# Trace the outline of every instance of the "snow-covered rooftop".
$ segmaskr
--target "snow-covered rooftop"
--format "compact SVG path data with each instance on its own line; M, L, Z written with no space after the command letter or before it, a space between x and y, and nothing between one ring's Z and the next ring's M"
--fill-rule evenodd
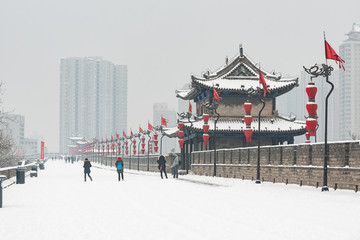
M305 131L306 125L305 121L289 121L285 119L279 118L274 118L270 119L262 119L260 126L261 132L286 132L301 131ZM245 129L246 125L240 120L235 120L231 121L227 120L222 120L220 119L217 123L217 131L234 132L241 132ZM193 122L192 127L191 124L184 119L184 125L189 128L198 129L202 131L202 129L204 122L202 121ZM258 122L257 118L254 118L251 124L251 128L256 132L258 131ZM209 123L209 131L214 131L214 120L210 118Z

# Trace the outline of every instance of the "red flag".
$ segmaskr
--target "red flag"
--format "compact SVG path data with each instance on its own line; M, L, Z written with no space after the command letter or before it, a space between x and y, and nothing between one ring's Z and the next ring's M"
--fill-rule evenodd
M152 130L153 127L152 126L149 122L148 124L148 130Z
M259 67L259 83L261 83L263 87L264 93L264 97L266 96L266 92L270 93L270 92L267 87L267 85L265 81L264 77Z
M214 96L215 99L219 101L222 99L219 95L219 93L214 89L216 88L213 88Z
M44 143L45 142L41 141L41 160L44 160Z
M131 137L133 137L134 136L132 130L131 131Z
M192 106L190 100L189 103L189 113L192 113Z
M341 58L340 57L328 43L325 39L325 51L326 59L331 59L335 60L335 61L339 66L339 68L343 68L344 72L345 70L343 63L345 63L345 61Z
M142 133L143 131L141 127L139 125L139 133Z
M165 118L161 117L161 125L167 126L167 120Z
M126 137L126 135L124 131L123 132L123 136Z

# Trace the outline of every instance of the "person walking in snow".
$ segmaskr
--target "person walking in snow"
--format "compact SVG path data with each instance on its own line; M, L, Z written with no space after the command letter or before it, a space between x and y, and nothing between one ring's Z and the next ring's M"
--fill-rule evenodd
M169 155L173 157L173 163L171 167L171 171L172 171L173 178L178 178L178 171L180 164L181 166L181 161L179 160L177 155L174 152L173 154Z
M166 178L169 178L167 177L166 168L166 160L164 156L162 155L160 155L158 160L157 161L158 165L159 163L158 167L159 171L160 170L161 177L163 180L163 171L164 173Z
M92 182L92 177L90 175L90 171L91 173L90 169L92 166L90 162L87 158L85 158L83 167L84 169L84 180L86 183L86 176L87 174L90 179Z
M124 168L124 164L122 158L120 157L117 158L119 159L115 162L115 166L117 170L118 176L118 181L120 181L120 176L121 174L121 179L124 180L123 172Z

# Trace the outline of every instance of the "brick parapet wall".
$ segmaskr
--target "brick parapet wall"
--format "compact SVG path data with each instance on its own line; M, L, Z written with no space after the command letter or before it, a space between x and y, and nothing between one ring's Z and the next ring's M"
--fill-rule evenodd
M324 143L318 144L308 144L276 146L262 146L260 150L260 180L270 182L277 182L313 186L323 186ZM357 191L360 184L360 141L350 141L348 142L337 142L329 143L328 187L343 189L349 189ZM217 150L217 176L222 177L249 179L256 180L257 154L258 154L257 147L244 148L224 149ZM209 151L192 152L192 162L191 169L194 174L212 176L213 174L214 154L213 150Z

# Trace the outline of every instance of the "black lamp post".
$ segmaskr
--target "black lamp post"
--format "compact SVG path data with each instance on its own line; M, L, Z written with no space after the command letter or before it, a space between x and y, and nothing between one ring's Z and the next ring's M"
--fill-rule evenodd
M141 137L141 133L140 132L137 134L134 135L139 139L138 148L138 156L137 169L139 172L139 162L140 156L139 158L140 151Z
M217 111L218 103L214 101L213 97L209 97L209 102L204 104L203 105L208 113L210 114L211 113L212 115L215 114L217 115L214 121L213 139L214 155L214 171L213 176L216 176L216 167L217 161L216 144L216 126L217 122L221 116L220 115Z
M129 149L130 147L129 155L130 153L129 162L129 169L131 169L131 158L132 154L131 156L133 142L132 141L132 136L129 137L130 141L130 145Z
M147 161L147 171L149 171L149 151L150 153L149 148L149 144L151 140L150 133L152 132L149 130L147 130L143 132L143 134L148 136L149 138L148 142L148 146Z
M262 103L262 107L260 111L259 110L258 121L258 145L257 168L257 178L255 182L256 184L260 184L261 183L260 178L260 146L261 136L260 132L261 120L261 114L265 106L265 102L261 97L261 91L259 91L260 95L259 99Z
M327 167L329 159L329 151L327 141L328 118L328 99L332 92L334 88L334 84L333 83L329 81L329 76L331 75L331 71L334 71L333 67L323 63L321 67L316 64L315 64L308 69L304 67L305 71L313 77L310 78L315 78L319 76L327 77L326 78L326 82L331 85L331 89L327 95L326 97L325 108L325 141L324 162L323 182L323 186L321 190L322 191L329 191L327 184Z

